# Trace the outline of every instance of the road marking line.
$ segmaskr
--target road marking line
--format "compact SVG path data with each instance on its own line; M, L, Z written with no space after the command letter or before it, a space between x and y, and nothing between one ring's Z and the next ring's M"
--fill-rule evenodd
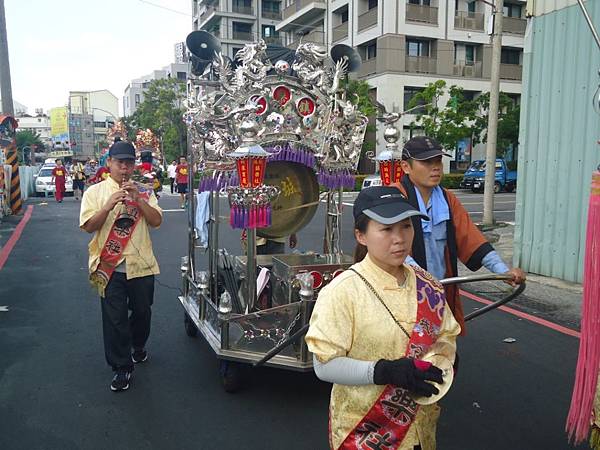
M12 250L16 244L20 237L25 226L30 219L32 214L33 205L29 205L23 217L18 224L14 230L11 236L5 245L0 252L0 269L1 271L8 258Z
M7 306L0 306L0 312L7 312L9 311L9 307Z
M506 306L500 306L498 309L508 313L535 323L573 337L580 338L580 332L562 326L538 317L528 314ZM494 302L480 297L464 290L459 290L460 294L470 299L487 305Z
M187 209L183 209L179 208L181 209L164 209L161 211L166 212L185 212L186 210Z
M461 202L462 205L480 205L483 203L481 202ZM494 201L494 203L495 205L500 204L515 204L515 203L514 199L513 201L501 202Z
M514 210L494 210L494 213L502 212L505 213L513 213L516 211ZM483 214L483 211L466 211L470 214Z

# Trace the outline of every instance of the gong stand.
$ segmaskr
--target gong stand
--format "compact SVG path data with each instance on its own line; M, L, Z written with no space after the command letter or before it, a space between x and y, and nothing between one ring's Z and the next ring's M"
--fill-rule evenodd
M327 255L338 255L342 253L340 248L341 230L341 213L343 189L341 188L335 191L331 190L327 192L327 203L324 242L324 253Z

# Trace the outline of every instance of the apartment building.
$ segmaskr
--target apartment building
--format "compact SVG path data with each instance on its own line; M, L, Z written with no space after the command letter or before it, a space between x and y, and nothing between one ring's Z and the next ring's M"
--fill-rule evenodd
M281 19L281 0L192 0L193 24L193 30L202 30L210 32L221 41L222 53L232 58L245 44L254 42L260 38L264 39L268 45L284 45L280 33L276 28Z
M429 83L442 78L449 84L462 87L468 96L474 97L489 90L492 49L488 32L492 11L489 4L479 1L457 0L399 0L393 3L380 0L334 0L327 2L308 0L285 0L282 19L276 29L284 34L284 42L292 49L300 40L320 43L330 47L336 44L345 44L357 49L364 61L357 77L368 81L373 88L373 95L391 111L404 111L411 98ZM525 1L505 0L503 23L503 47L501 61L501 91L511 94L516 102L520 101L524 37L526 29ZM484 147L480 145L473 149L467 139L457 157L461 163L484 156ZM411 132L408 126L415 118L408 115L403 118L404 138L409 139ZM378 125L377 151L384 149L383 127Z

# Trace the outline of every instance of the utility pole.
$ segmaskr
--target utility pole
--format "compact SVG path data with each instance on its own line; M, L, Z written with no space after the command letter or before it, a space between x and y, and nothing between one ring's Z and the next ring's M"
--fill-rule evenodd
M496 166L498 116L499 108L500 72L500 67L502 44L503 0L496 0L494 12L493 29L492 58L490 92L490 99L488 113L488 121L486 155L486 168L484 186L483 219L483 225L494 225L494 191Z
M6 25L5 15L4 0L0 0L0 95L2 99L2 105L1 112L9 115L14 116L11 82L10 71Z

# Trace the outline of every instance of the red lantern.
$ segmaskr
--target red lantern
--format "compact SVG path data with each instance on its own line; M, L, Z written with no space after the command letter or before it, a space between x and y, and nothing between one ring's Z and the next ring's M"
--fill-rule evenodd
M400 160L385 160L380 162L380 176L382 183L382 185L387 186L391 185L393 183L399 183L404 173L402 169Z
M250 180L250 158L245 157L243 158L238 158L236 161L240 187L245 188L249 188L252 184Z
M252 187L257 187L263 184L267 159L265 158L252 158Z

